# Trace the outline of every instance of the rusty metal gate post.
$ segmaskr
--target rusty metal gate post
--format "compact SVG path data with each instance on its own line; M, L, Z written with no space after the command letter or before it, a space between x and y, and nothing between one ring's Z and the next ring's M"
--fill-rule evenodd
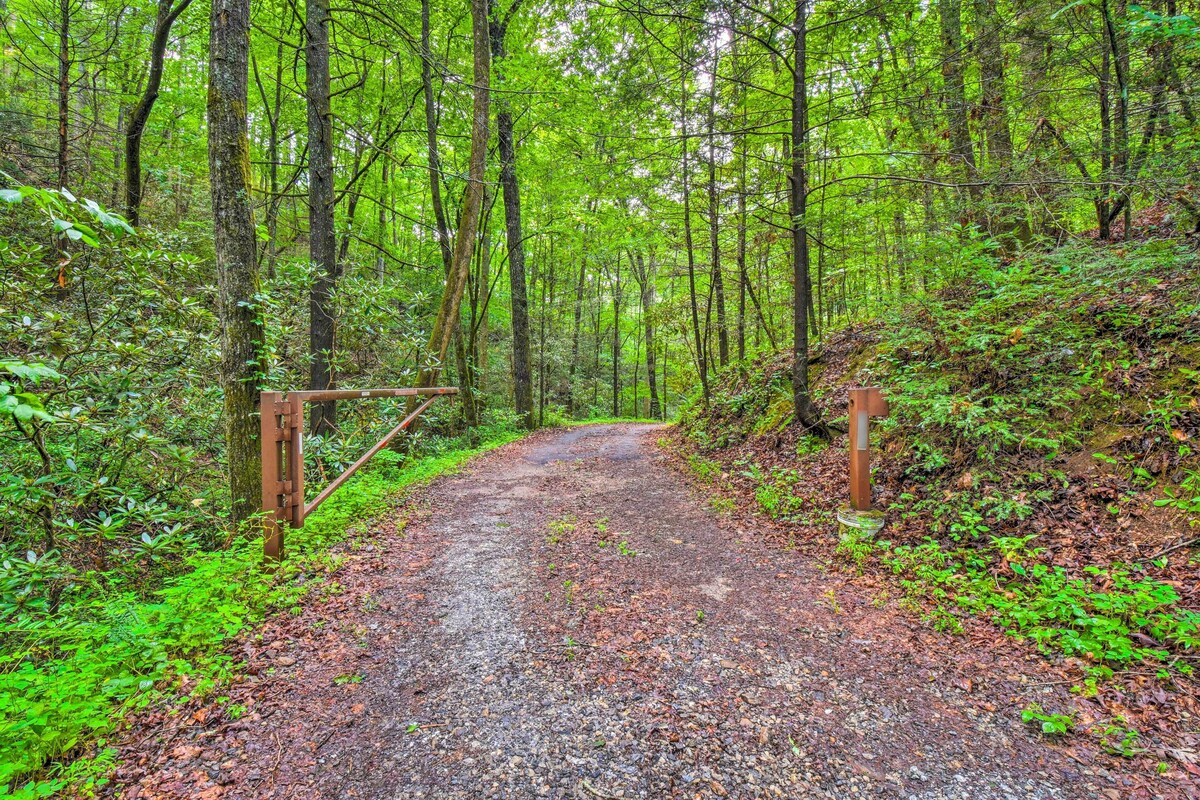
M288 392L264 391L260 392L260 419L264 555L269 560L282 560L284 555L284 527L303 528L306 515L310 514L395 437L406 428L439 396L458 394L456 387L429 387L422 388L304 391ZM304 403L339 399L425 397L423 401L386 435L339 475L309 503L305 503L303 442L304 428Z
M297 526L302 523L303 505L303 407L300 398L284 398L281 392L263 391L260 396L262 475L262 498L264 534L264 554L271 560L282 560L284 551L284 525Z
M849 389L849 472L850 506L839 509L837 516L842 541L863 536L872 537L882 529L885 521L883 513L872 509L872 497L870 477L869 418L887 416L889 409L888 403L878 387L855 387Z
M879 387L849 388L849 428L850 451L849 474L851 506L856 511L868 511L871 507L870 462L868 421L869 417L886 417L890 408Z

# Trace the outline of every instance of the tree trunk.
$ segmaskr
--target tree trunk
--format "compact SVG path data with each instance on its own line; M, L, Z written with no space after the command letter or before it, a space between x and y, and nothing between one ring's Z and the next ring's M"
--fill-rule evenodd
M980 70L980 113L982 117L987 156L985 168L1003 178L1012 161L1012 142L1007 117L1005 94L1004 59L1001 37L1004 24L996 8L996 0L975 0L974 7L976 29L975 48Z
M568 381L568 416L574 418L576 409L575 400L575 382L579 357L583 299L586 275L586 255L580 257L580 266L576 288L576 292L574 308L574 320L572 338L572 350Z
M737 252L736 256L738 276L737 343L739 362L746 360L746 299L748 278L746 262L747 238L747 208L746 201L747 189L746 138L742 135L741 140L737 202ZM747 116L743 112L743 125Z
M481 296L479 318L476 326L474 359L476 368L474 384L480 393L484 393L488 365L489 325L488 302L491 290L491 226L490 221L491 195L485 190L484 208L486 209L481 220L480 251L477 255L479 266L478 292Z
M550 240L550 252L543 275L542 303L540 325L539 385L538 425L542 426L545 422L545 408L548 388L546 347L550 318L550 312L554 303L555 275L554 239Z
M601 309L602 297L601 282L598 274L595 283L596 292L593 307L594 311L593 316L593 354L591 374L592 392L591 411L595 410L598 406L600 366L601 336Z
M377 283L382 284L386 276L386 266L383 248L387 240L387 215L389 188L389 165L391 154L390 149L384 153L381 162L381 170L379 196L377 204L377 238L381 247L376 256L375 267L375 276Z
M807 88L807 0L795 0L795 14L793 31L791 121L791 168L789 177L793 273L793 363L792 385L796 420L806 429L824 430L819 411L812 402L808 374L809 343L809 310L810 300L808 235L806 222L807 204L807 176L806 172L808 111Z
M1111 204L1112 168L1112 119L1110 99L1111 67L1111 54L1106 44L1101 55L1101 70L1098 91L1100 126L1100 164L1101 184L1098 188L1095 203L1099 237L1107 241L1111 235L1108 212ZM1106 20L1102 19L1101 24L1105 26Z
M59 188L65 188L67 184L69 165L69 123L70 101L70 72L72 64L70 45L71 19L71 0L60 0L59 5L60 16L58 34L58 101L57 156L56 160L57 170L57 179Z
M716 143L715 120L719 53L714 49L707 122L708 146L708 210L709 214L712 291L716 300L719 366L723 367L727 365L729 358L729 345L722 271L721 266L719 240L719 201L716 177Z
M614 271L613 294L612 300L614 317L613 322L612 357L612 417L620 417L619 400L620 385L619 378L620 358L621 354L620 329L620 310L622 298L621 273L621 258L619 252L614 259Z
M979 200L980 188L974 184L977 178L977 167L969 129L965 88L963 49L961 25L961 0L938 0L942 46L942 67L944 100L949 124L950 148L951 158L961 170L963 181L970 184L968 190L972 200Z
M979 64L981 87L980 112L982 116L987 155L985 167L992 183L999 205L991 231L1002 236L1007 250L1011 248L1013 238L1026 243L1031 235L1026 213L1016 203L1019 199L1010 187L1013 153L1013 146L1008 119L1002 33L1006 26L998 11L996 0L975 0L975 10L977 34L975 44Z
M191 0L179 0L178 5L173 5L176 0L159 0L150 51L150 60L146 85L142 95L130 116L125 138L125 212L129 222L136 227L140 220L140 206L143 191L140 160L142 135L160 90L166 49L169 42L171 28L180 15L190 4Z
M1125 239L1129 239L1131 216L1130 210L1129 139L1129 88L1128 84L1129 54L1127 37L1122 33L1125 29L1125 2L1117 0L1119 20L1115 19L1110 0L1101 0L1101 8L1107 41L1111 53L1113 70L1116 80L1116 103L1115 128L1113 141L1114 149L1112 160L1113 171L1121 184L1118 198L1115 202L1122 204L1126 211Z
M1166 78L1179 103L1181 113L1189 124L1194 126L1198 120L1193 108L1191 98L1194 94L1184 84L1180 76L1175 62L1174 49L1175 43L1173 37L1166 37L1160 45L1166 73ZM1176 0L1166 0L1166 17L1175 18L1178 13Z
M654 308L656 300L655 275L656 271L655 256L652 249L649 259L649 269L645 268L643 257L639 252L637 256L638 271L641 278L641 297L646 353L646 362L648 385L650 400L650 417L657 420L661 415L661 411L657 384L654 315Z
M454 244L452 259L438 313L431 331L425 359L418 376L418 387L433 386L439 375L455 330L459 330L459 310L471 265L483 200L487 149L489 134L490 58L488 20L486 0L471 0L473 51L473 108L467 188L464 193L461 218ZM422 8L425 63L428 70L428 0L424 0ZM430 83L426 80L426 117L433 113ZM438 175L432 163L430 170L435 179ZM431 139L436 138L432 129L429 134Z
M112 147L112 167L113 173L109 203L112 208L118 207L122 186L120 177L123 171L122 157L123 149L119 143L123 140L126 127L127 107L122 103L118 108Z
M255 227L250 200L250 158L247 134L248 64L250 5L239 0L212 0L210 35L209 84L207 107L209 164L215 252L219 294L218 311L221 324L221 360L219 382L223 391L223 409L231 499L231 521L236 527L261 509L261 460L258 410L259 384L266 371L262 323L255 309L260 286L256 254Z
M315 273L309 299L310 321L310 390L330 389L334 385L333 364L335 345L335 315L333 300L338 275L334 208L332 121L330 103L329 29L330 17L328 0L306 0L306 86L309 175L309 248L311 265ZM333 401L311 404L310 429L316 435L327 435L336 428L336 407Z
M468 229L467 213L477 178L470 176L457 238L453 247L441 195L441 169L437 137L438 121L432 86L432 53L430 41L430 0L422 0L421 20L422 80L427 132L427 151L432 203L446 278L446 288L431 337L429 359L436 353L436 363L426 362L418 373L418 385L429 387L439 374L451 339L455 341L455 353L463 415L468 427L474 427L479 422L471 373L467 362L461 333L460 304L469 273L478 222L483 203L482 192L475 203L474 215ZM476 85L475 105L470 163L473 167L478 156L481 174L487 152L476 154L474 144L478 135L479 89ZM465 261L461 265L456 261L463 235L469 235L471 241L465 245ZM486 9L484 5L483 45L488 46ZM483 55L485 73L490 71L490 60L486 51ZM448 300L453 302L453 312L443 318ZM478 76L480 55L476 52L474 68ZM479 31L474 31L474 48L479 46ZM483 131L486 146L488 125L485 119ZM462 274L456 274L456 268L461 268ZM472 0L473 15L476 1ZM458 297L447 297L456 293Z
M274 281L279 253L278 234L279 211L282 204L282 197L279 186L280 148L279 132L283 97L284 43L284 32L290 32L294 17L289 10L286 29L283 17L279 21L275 57L275 69L272 77L274 84L272 97L268 98L257 71L257 61L252 57L251 62L263 102L267 126L268 195L265 212L267 235L266 250L268 278Z
M524 242L522 237L520 197L515 164L515 149L511 108L507 94L499 94L495 100L500 171L500 183L503 191L509 271L513 351L512 366L514 401L515 409L524 427L531 430L534 426L528 300L526 283ZM493 8L490 33L493 64L497 67L498 82L503 82L503 62L506 56L505 39L508 21L499 19L499 11Z
M346 213L345 230L340 239L335 262L338 266L339 273L344 270L349 254L349 250L353 235L359 199L363 196L357 191L351 191L348 195ZM353 160L350 175L358 175L361 167L364 145L363 139L356 135Z
M668 384L669 352L669 339L663 345L662 388L662 418L666 419L669 407Z
M710 397L707 372L707 359L700 327L695 277L695 257L691 221L691 212L689 179L689 146L687 118L687 74L684 70L681 80L681 95L682 163L681 174L683 194L683 216L691 314L697 366L702 388L702 394L706 405Z

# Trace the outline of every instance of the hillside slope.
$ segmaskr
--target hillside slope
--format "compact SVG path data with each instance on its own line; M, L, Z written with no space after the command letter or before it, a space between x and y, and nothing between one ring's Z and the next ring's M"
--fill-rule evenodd
M1075 708L1028 710L1029 721L1089 734L1097 746L1144 760L1156 772L1198 775L1194 665L1200 657L1200 447L1200 263L1192 251L1163 240L1127 247L1076 244L1002 265L983 264L974 277L868 323L828 336L814 357L815 393L828 418L844 430L847 386L880 384L891 399L891 417L878 423L873 440L876 507L887 511L887 526L875 541L839 533L835 513L847 503L845 435L827 442L792 425L788 358L767 358L718 382L722 393L689 408L673 441L695 473L776 522L779 542L824 555L881 587L880 603L897 602L952 634L979 618L1038 647L1076 686ZM733 508L728 496L713 503Z

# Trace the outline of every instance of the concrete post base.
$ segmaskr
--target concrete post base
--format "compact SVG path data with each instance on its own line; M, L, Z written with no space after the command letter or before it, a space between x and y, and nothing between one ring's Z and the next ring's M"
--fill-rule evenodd
M856 538L872 538L885 526L885 513L875 510L869 510L861 511L847 507L839 509L837 515L840 533L843 538L849 536Z

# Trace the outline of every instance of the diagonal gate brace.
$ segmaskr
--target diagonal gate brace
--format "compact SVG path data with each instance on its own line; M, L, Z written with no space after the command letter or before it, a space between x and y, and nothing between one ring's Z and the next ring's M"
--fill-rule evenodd
M286 527L297 528L303 527L306 516L314 511L355 473L411 423L440 396L458 394L457 387L431 387L359 390L298 391L287 393L263 391L260 396L261 422L262 500L264 535L264 555L271 560L282 560L284 555L284 531ZM318 494L311 503L305 503L303 444L304 402L395 397L421 397L426 398L395 427Z

